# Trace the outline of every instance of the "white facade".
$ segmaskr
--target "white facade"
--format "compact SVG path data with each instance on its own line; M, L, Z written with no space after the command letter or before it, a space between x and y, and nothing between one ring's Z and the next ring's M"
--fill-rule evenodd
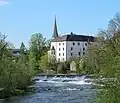
M88 46L88 42L78 41L62 41L60 42L52 42L51 45L51 50L54 46L54 53L50 53L49 55L54 55L57 61L61 61L59 62L70 60L72 58L79 57L85 55L85 51L86 51Z
M55 51L55 56L57 61L66 61L67 59L67 52L66 54L67 50L67 47L66 49L67 45L66 41L61 41L63 42L52 42L51 44L51 48L54 47Z

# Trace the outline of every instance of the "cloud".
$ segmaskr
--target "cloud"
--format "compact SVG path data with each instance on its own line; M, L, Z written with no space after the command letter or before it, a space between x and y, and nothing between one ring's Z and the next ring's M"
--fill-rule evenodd
M8 0L0 0L0 5L7 5L8 4Z

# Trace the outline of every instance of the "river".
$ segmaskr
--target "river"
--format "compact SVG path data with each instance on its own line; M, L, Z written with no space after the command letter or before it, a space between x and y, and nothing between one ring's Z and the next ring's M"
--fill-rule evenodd
M87 76L79 76L69 77L63 76L59 77L55 76L50 77L44 76L37 76L36 78L34 88L35 86L35 93L30 95L24 96L13 97L5 100L3 99L0 100L0 103L89 103L89 100L93 100L93 99L95 96L95 90L93 84L92 86L92 81L91 79L86 77Z

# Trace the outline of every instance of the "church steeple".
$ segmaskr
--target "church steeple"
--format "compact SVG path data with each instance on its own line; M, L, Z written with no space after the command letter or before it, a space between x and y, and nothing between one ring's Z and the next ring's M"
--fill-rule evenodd
M58 37L57 25L56 20L56 15L55 17L54 25L53 36L51 37L56 38Z

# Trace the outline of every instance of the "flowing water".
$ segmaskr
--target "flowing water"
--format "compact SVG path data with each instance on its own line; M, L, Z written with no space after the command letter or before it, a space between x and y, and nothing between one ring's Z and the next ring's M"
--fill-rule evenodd
M13 97L9 99L5 100L0 100L0 103L90 103L87 101L92 100L93 100L95 96L95 90L93 85L92 84L92 79L88 78L85 76L71 76L73 77L59 76L60 77L54 76L50 77L44 76L37 76L35 80L36 82L34 86L35 88L35 93L31 95L25 96Z

